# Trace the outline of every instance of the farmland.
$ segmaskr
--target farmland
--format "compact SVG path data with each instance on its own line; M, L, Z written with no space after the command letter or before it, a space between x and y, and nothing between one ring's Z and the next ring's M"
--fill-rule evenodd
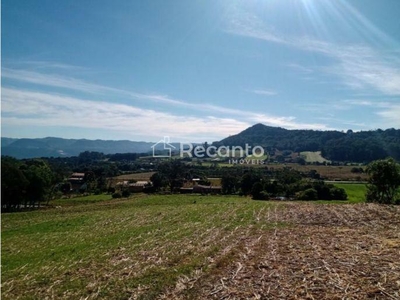
M258 165L238 166L244 168L248 167L255 168L267 168L271 170L277 170L285 168L290 168L300 172L307 173L314 170L324 178L327 180L352 181L364 181L368 178L366 173L352 173L351 170L354 166L341 166L319 165L301 165L293 163L281 164L283 163L269 163L264 165ZM150 178L155 172L143 172L139 173L125 174L113 178L114 181L129 180L149 180ZM218 163L218 165L221 169L234 167L236 165L225 163ZM201 166L210 168L212 164L211 162L203 162Z
M275 299L313 298L318 299L399 299L400 263L398 259L400 247L400 207L360 203L330 205L324 203L256 201L236 196L156 195L139 194L127 199L111 200L104 195L77 198L74 206L73 199L57 200L54 208L43 210L2 215L2 299L80 299L210 299L233 298L240 299L265 297ZM352 198L360 194L360 186L347 185L346 190L353 189ZM355 197L349 202L357 202Z
M327 160L321 156L321 151L311 152L313 151L305 151L300 153L300 156L304 158L306 162L312 163L315 162L322 163L329 162L331 161Z

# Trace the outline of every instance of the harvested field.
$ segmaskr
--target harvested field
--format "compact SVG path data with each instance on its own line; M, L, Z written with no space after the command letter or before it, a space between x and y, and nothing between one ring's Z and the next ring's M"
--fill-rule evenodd
M352 173L351 170L354 166L335 166L313 165L302 165L290 163L286 164L267 164L268 168L275 169L280 169L284 167L288 167L292 168L301 172L305 172L306 173L312 170L316 170L321 176L327 180L352 181L363 181L367 180L367 173Z
M400 207L384 207L371 204L351 205L324 205L320 206L294 203L270 212L270 216L278 222L288 222L293 225L288 228L276 228L270 231L258 232L252 236L242 236L234 255L229 263L221 267L215 267L214 271L202 277L186 277L181 279L173 290L166 294L166 298L186 299L188 287L193 290L196 299L400 299Z
M113 179L118 181L127 180L143 181L147 181L151 179L149 178L156 172L144 172L140 173L135 173L122 175L114 177Z
M365 204L323 204L299 202L265 202L236 197L183 195L149 196L140 194L128 199L101 201L73 206L63 206L61 201L57 201L58 209L2 215L2 299L400 299L400 207Z

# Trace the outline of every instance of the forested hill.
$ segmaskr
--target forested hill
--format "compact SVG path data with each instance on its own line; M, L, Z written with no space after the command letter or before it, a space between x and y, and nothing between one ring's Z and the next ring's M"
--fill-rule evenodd
M18 139L3 138L2 136L1 154L11 156L17 158L52 157L76 156L85 151L92 151L101 152L105 154L124 153L142 153L151 151L151 147L154 143L146 142L137 142L125 140L116 141L112 140L98 140L76 139L67 139L51 137L44 138L30 139L26 138Z
M298 130L289 130L277 127L272 127L261 124L257 124L237 134L226 138L218 142L214 142L213 145L238 146L244 147L246 143L252 146L260 145L269 150L289 150L297 152L306 151L322 151L322 155L326 158L335 161L368 162L390 156L400 161L400 129L394 129L354 132L350 130L346 132L332 131ZM149 152L153 143L146 142L94 140L53 138L31 139L18 139L2 138L1 154L19 158L75 156L84 151L94 151L106 154L123 153L140 153Z
M354 132L350 130L346 132L332 131L298 130L289 130L277 127L272 127L261 124L257 124L239 133L217 142L213 145L238 146L245 146L246 143L252 146L260 145L268 149L289 150L297 152L304 151L322 151L322 154L325 158L336 161L368 162L390 156L400 161L400 129L394 129Z

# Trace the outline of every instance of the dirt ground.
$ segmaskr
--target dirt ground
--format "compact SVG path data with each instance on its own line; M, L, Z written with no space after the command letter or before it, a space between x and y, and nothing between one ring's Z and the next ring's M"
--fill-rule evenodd
M167 291L161 298L168 299L400 299L400 207L388 206L381 206L373 204L343 205L315 205L304 203L288 203L261 217L277 222L274 228L260 229L250 234L246 232L239 236L236 245L227 245L223 257L213 259L208 270L198 270L190 276L181 278L174 287Z

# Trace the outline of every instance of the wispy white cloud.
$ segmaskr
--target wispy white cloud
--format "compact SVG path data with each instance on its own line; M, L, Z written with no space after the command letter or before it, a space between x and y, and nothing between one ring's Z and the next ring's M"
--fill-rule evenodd
M310 74L314 72L314 70L312 68L303 66L303 65L296 63L288 63L284 65L284 66L301 73L304 74Z
M225 28L225 32L246 37L250 37L267 41L276 43L285 44L290 43L290 42L270 28L266 28L265 24L255 15L247 13L243 11L239 13L235 13L235 16L231 19L229 24L227 28Z
M256 90L252 90L251 92L258 95L267 96L273 96L279 94L275 91L271 90L259 89L254 89Z
M384 124L383 125L388 128L400 128L400 104L394 104L392 106L377 112L377 116L378 115L385 120Z
M384 57L377 52L367 47L355 47L349 46L340 48L339 47L327 44L324 49L322 46L319 51L336 59L339 62L335 65L325 69L325 71L341 77L344 83L355 89L360 90L371 88L385 95L400 95L400 65L396 65L390 57Z
M357 99L349 100L345 100L342 102L352 106L358 107L362 106L363 107L369 107L374 110L374 114L380 117L380 121L381 127L387 128L391 127L400 128L400 102L377 101ZM374 128L378 127L376 124Z
M333 112L341 111L345 111L351 109L351 108L347 103L336 101L328 101L322 102L322 101L318 103L307 103L295 105L298 109L310 112L317 113L323 113L331 115L333 115Z
M51 126L83 128L102 129L125 132L127 136L139 136L144 137L148 140L153 140L165 134L182 140L199 141L222 138L245 129L252 124L230 118L216 118L212 116L197 117L193 116L181 116L153 110L144 109L129 105L82 99L74 97L45 93L3 88L2 95L2 108L3 114L2 121L3 125L24 126Z
M341 102L345 105L358 106L364 106L376 108L389 108L393 106L393 103L384 101L376 101L360 99L346 99L348 100L344 100Z
M2 63L11 66L20 68L39 69L46 70L50 70L55 69L53 70L75 71L88 71L89 69L85 67L74 65L62 63L55 61L32 60L11 60L7 59Z
M341 78L343 83L354 89L374 89L386 95L400 95L400 64L397 58L389 55L385 55L374 49L365 45L340 45L307 36L300 37L287 35L286 36L271 29L255 16L244 13L236 15L228 27L227 32L233 34L261 40L268 42L280 44L301 50L319 53L333 59L336 63L324 69L325 72L336 75Z
M374 124L362 122L359 122L346 119L334 117L319 117L317 118L321 120L327 122L339 124L340 127L337 127L338 130L346 130L350 129L355 130L376 129L376 127Z
M57 74L51 74L34 71L19 69L2 68L2 77L8 79L30 83L44 86L48 86L67 89L72 90L88 93L101 93L106 91L109 92L118 92L118 90L111 88L86 82L82 80L76 79L71 77L61 76Z
M211 106L210 109L219 109L231 114L225 117L216 117L209 114L201 117L197 116L184 116L149 109L145 109L130 105L91 100L56 94L8 88L2 88L2 124L8 126L33 126L46 127L50 126L80 128L104 129L119 132L125 132L126 136L139 137L146 140L154 140L164 135L168 135L176 139L192 141L217 140L241 131L257 122L261 122L265 124L290 128L301 128L322 129L327 128L321 124L297 124L294 117L273 117L262 114L243 112ZM239 116L240 118L231 117L233 115Z
M397 101L380 101L368 99L343 99L345 100L330 101L326 101L319 103L315 103L300 105L297 108L308 111L320 115L315 119L331 124L337 124L333 127L337 129L346 129L341 125L346 125L351 126L352 129L358 129L362 130L369 129L400 127L400 103ZM348 119L341 117L344 113L348 114L350 112L358 115L357 122L353 119Z
M150 101L172 106L189 108L197 112L201 111L215 118L226 119L230 119L234 120L239 119L249 125L259 122L265 123L266 125L277 126L288 128L326 129L327 127L323 124L304 123L296 121L296 118L291 116L276 116L237 109L229 108L206 103L192 103L177 99L172 98L167 95L157 94L151 94L139 93L110 87L101 85L92 84L82 80L69 77L61 76L54 74L48 74L39 72L23 70L15 70L6 68L3 72L2 76L6 78L18 81L31 83L43 86L49 86L78 91L90 94L117 94L125 99L131 98L147 102ZM255 90L251 92L261 95L268 96L276 95L276 92L268 90Z

